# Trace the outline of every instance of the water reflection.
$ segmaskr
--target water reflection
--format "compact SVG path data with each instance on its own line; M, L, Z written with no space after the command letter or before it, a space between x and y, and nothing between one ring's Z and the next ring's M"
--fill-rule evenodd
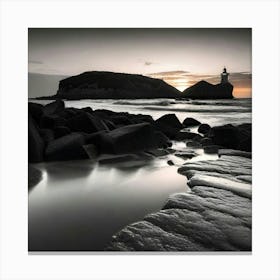
M177 166L167 166L166 160L157 159L144 167L133 167L126 170L104 165L99 165L92 161L76 161L65 163L57 163L39 164L35 166L44 172L44 179L29 193L29 250L34 251L64 251L95 251L102 250L113 234L128 224L141 219L147 214L159 210L171 193L187 191L185 178L177 173Z

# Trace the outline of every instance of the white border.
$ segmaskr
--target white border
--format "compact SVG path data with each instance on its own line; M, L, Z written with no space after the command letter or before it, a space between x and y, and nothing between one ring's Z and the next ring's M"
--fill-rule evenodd
M280 279L279 236L279 187L279 81L279 1L209 1L98 1L12 1L1 1L1 101L1 194L1 240L0 279L123 279L223 279ZM159 255L135 255L108 256L98 255L42 255L27 255L27 176L26 171L27 149L27 31L27 27L99 27L253 27L253 33L253 208L253 255Z

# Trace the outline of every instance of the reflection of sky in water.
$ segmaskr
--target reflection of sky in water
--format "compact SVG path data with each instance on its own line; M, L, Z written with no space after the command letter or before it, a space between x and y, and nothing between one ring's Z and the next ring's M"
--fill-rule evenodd
M35 165L44 171L44 179L29 192L29 249L38 250L102 250L113 234L128 224L143 218L147 214L159 210L169 195L174 193L187 191L186 178L177 173L177 168L186 161L173 155L150 161L143 167L129 167L118 168L108 165L99 165L92 161L77 161L39 164ZM133 113L151 114L154 119L168 113L175 113L181 122L187 117L192 117L212 125L218 125L228 123L236 123L251 122L251 100L231 100L219 101L215 106L214 101L176 101L176 104L164 105L156 105L158 110L152 110L148 107L155 107L154 100L143 100L123 101L134 103L129 105L125 104L114 104L116 100L83 100L81 101L66 101L66 106L80 108L90 106L94 109L107 109L115 111L126 111ZM191 160L216 159L216 156L204 155L202 149L197 149L199 155ZM187 148L184 143L174 142L173 148L177 150L183 150ZM172 159L176 166L170 166L166 163L168 159ZM50 101L39 101L44 104ZM228 112L221 112L224 108ZM188 112L195 109L196 112Z
M140 219L147 214L159 210L169 195L173 193L187 191L186 178L177 173L177 166L166 166L166 160L156 160L142 168L123 170L108 166L99 166L91 161L74 161L67 163L58 163L38 164L37 167L44 171L44 178L29 194L29 241L30 249L45 250L101 250L110 239L110 237L124 226Z

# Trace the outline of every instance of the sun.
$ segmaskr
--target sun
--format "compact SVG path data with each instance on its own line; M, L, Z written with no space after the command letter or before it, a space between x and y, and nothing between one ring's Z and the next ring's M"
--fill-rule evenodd
M181 78L177 78L173 80L173 86L178 89L178 90L182 92L183 91L188 87L189 87L188 79L184 77L185 78L179 77Z

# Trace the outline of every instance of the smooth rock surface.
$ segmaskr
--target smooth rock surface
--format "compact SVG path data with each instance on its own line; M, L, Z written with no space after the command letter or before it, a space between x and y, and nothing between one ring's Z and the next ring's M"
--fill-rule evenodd
M225 156L217 160L212 160L189 163L178 169L180 173L186 175L190 178L189 185L192 187L190 192L175 194L170 196L161 211L148 215L141 221L129 225L114 235L106 250L113 251L251 251L251 232L252 214L250 194L251 184L240 178L241 177L249 178L251 173L251 160L245 157L231 156ZM241 162L245 167L240 168Z

